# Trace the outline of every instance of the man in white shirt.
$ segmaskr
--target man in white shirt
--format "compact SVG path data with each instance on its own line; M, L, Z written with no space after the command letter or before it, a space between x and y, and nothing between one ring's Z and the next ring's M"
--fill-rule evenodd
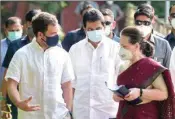
M32 22L32 26L36 39L33 39L32 42L17 51L13 57L8 69L5 79L8 80L8 92L9 96L13 103L17 106L19 110L18 119L64 119L71 115L69 115L69 111L71 111L72 99L72 88L71 81L74 77L73 70L69 56L69 54L57 45L59 37L57 34L58 28L58 22L55 16L51 14L45 12L41 12L33 18ZM19 91L18 93L17 86L19 83Z
M173 49L170 61L170 69L169 67L171 75L173 84L174 84L174 89L175 87L175 46L174 49Z
M72 84L73 86L74 97L73 102L73 115L74 119L104 119L115 118L118 108L118 104L113 101L112 97L112 93L105 84L106 81L109 84L115 84L117 77L119 68L120 60L118 53L119 49L119 44L116 42L111 40L105 36L104 30L105 26L103 14L99 10L95 9L90 9L84 14L83 19L83 23L87 38L79 42L72 46L70 50L70 54L74 70L75 77L76 77Z

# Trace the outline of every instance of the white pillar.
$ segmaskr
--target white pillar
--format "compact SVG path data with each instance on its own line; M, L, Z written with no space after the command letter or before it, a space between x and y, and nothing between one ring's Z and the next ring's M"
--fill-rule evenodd
M168 19L170 6L170 1L165 1L165 18L164 19L166 23L168 23Z

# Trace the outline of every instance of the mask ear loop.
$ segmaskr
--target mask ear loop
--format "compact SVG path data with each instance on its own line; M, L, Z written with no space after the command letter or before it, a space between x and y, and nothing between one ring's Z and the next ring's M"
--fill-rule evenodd
M46 43L46 40L45 42L44 38L41 38L42 42ZM44 33L43 33L45 37L46 37ZM41 34L39 35L42 37ZM42 32L41 31L41 33L42 33Z

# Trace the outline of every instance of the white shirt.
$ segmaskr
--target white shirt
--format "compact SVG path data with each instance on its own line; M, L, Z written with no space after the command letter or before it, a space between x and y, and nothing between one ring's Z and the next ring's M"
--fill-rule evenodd
M73 103L73 113L74 119L107 119L116 117L116 115L118 107L118 103L114 102L112 98L113 97L113 93L109 90L105 84L106 81L110 84L116 84L117 77L119 69L120 59L118 54L119 50L119 44L116 42L106 37L104 37L104 38L100 43L96 49L89 43L87 39L85 39L72 46L70 50L70 55L74 69L75 79L73 82L73 86L75 89Z
M31 105L39 104L41 106L41 110L37 111L29 112L25 112L19 109L18 118L19 119L62 119L65 114L68 113L68 108L67 110L66 105L62 96L63 92L60 85L74 78L73 70L69 55L68 53L61 48L57 46L49 48L45 52L39 45L34 38L33 41L29 44L18 50L13 57L8 69L5 79L11 78L19 83L19 91L21 99L24 100L32 96L33 98L31 102Z
M171 58L170 61L170 69L169 67L170 70L172 81L174 85L174 89L175 87L175 47L172 52Z

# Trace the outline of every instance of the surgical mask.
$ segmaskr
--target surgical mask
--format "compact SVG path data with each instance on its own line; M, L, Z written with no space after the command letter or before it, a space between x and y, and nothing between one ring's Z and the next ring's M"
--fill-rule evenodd
M50 37L46 36L46 44L49 46L47 47L52 47L57 45L59 40L59 36L57 35Z
M113 3L113 1L106 1L108 5L112 5Z
M111 31L111 26L109 25L108 24L105 28L105 35L108 36L110 35Z
M147 35L151 33L152 29L152 25L148 26L142 25L141 26L137 26L140 30L141 31L143 32L143 37L145 38Z
M126 48L121 47L119 53L120 56L122 60L131 60L133 57L133 55L130 50L124 49Z
M9 31L8 34L7 38L11 41L17 40L18 39L22 37L22 30L18 31Z
M100 42L102 39L104 35L104 31L102 30L94 30L92 31L87 31L87 36L89 39L90 40L94 42Z
M171 26L172 24L173 29L175 29L175 19L174 17L171 21Z
M32 27L28 27L27 31L27 35L32 38L35 36L33 30L33 28Z

